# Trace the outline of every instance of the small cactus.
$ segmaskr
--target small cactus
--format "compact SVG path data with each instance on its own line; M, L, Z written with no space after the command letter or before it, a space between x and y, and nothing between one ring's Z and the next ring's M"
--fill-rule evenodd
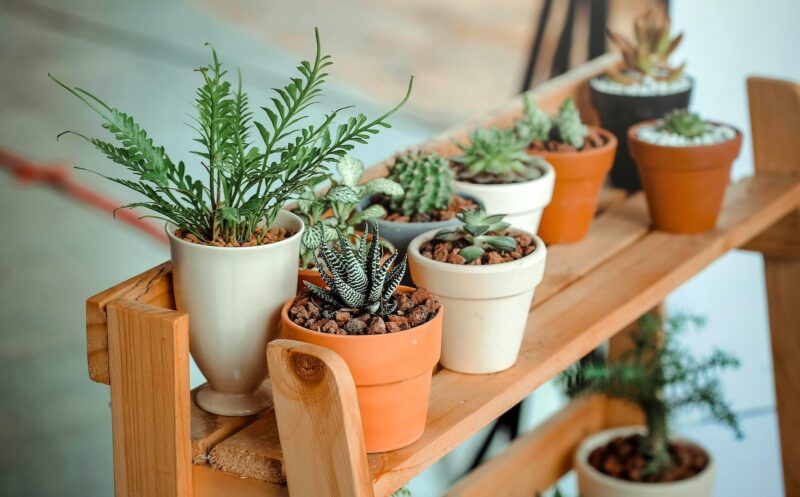
M693 138L705 134L708 130L706 123L699 114L691 112L685 109L677 109L666 114L662 120L661 128L666 131L688 138Z
M531 164L542 160L529 156L524 150L530 142L524 137L518 137L515 129L483 128L478 128L469 133L470 144L455 143L462 150L463 155L452 158L453 162L462 165L464 169L459 172L459 178L485 183L492 182L506 183L528 181L540 177L543 173L541 169Z
M416 151L404 154L397 157L393 165L389 166L388 178L399 184L402 188L404 193L400 196L390 199L389 207L393 212L408 216L412 216L416 214L430 214L434 211L444 209L449 205L453 195L453 172L447 161L436 153Z
M524 96L524 107L523 116L516 123L517 134L521 137L525 137L529 141L545 141L549 139L552 126L551 118L548 113L539 108L533 100L529 93Z
M512 251L518 246L516 241L513 237L497 234L511 225L503 220L505 214L487 215L483 208L461 212L456 216L463 224L457 227L445 228L435 233L434 240L451 241L464 240L471 244L458 252L465 260L466 265L483 255L486 249L492 249L500 251Z
M669 66L668 59L681 42L683 37L682 33L671 38L670 33L671 21L665 13L651 10L634 20L635 43L620 35L608 29L607 33L610 41L622 51L623 65L620 69L615 69L606 73L609 78L622 84L630 85L639 83L646 77L661 81L673 81L682 77L686 63L676 67Z
M589 134L589 129L581 121L578 110L572 98L568 98L561 105L558 113L553 119L553 125L557 130L561 142L572 146L578 149L583 148L585 137Z

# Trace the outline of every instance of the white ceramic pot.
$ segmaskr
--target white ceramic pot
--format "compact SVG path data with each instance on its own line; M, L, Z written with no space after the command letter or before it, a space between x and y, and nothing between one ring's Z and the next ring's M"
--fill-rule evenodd
M555 179L555 172L550 164L542 161L541 165L545 170L543 176L527 182L504 184L479 184L460 181L454 181L455 191L459 194L475 198L482 202L488 214L506 214L505 220L515 227L535 234L538 229L543 210L551 202Z
M434 229L414 238L408 248L409 265L413 280L420 286L440 297L442 304L449 310L444 318L441 363L446 368L463 373L476 374L492 373L504 370L514 365L518 356L535 288L543 277L547 252L544 242L533 234L537 248L529 255L512 262L481 266L459 265L435 261L420 254L419 247L435 235Z
M209 383L196 396L196 403L206 411L220 415L247 415L256 413L271 405L271 398L262 385L267 376L266 344L280 334L280 310L284 303L296 295L299 249L303 228L303 221L292 213L281 211L274 222L273 227L284 227L295 235L275 243L253 247L214 247L192 243L175 237L173 226L167 226L173 266L173 280L177 309L190 315L190 352Z
M712 497L715 477L715 464L710 452L695 442L678 437L677 440L699 446L705 451L709 458L708 466L700 473L688 479L667 483L643 483L631 482L611 477L599 471L589 464L588 458L593 450L607 443L615 437L644 433L644 427L625 427L603 431L585 439L579 447L575 456L575 468L577 473L580 495L584 497Z

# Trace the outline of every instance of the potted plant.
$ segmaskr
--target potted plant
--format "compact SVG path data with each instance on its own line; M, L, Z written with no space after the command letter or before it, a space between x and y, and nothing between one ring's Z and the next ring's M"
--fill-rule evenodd
M440 357L443 308L436 297L425 290L399 286L406 269L405 258L399 262L397 253L381 263L383 251L377 227L372 228L371 241L369 223L354 250L343 236L338 237L338 244L323 244L316 260L324 286L305 281L306 290L285 304L281 312L283 337L326 347L339 354L347 363L356 386L366 447L368 452L382 452L406 446L418 439L424 431L433 369Z
M639 407L646 420L646 426L610 429L591 436L582 442L576 453L575 462L581 494L585 497L711 497L713 493L714 463L712 455L696 442L672 435L671 420L676 410L693 407L706 409L712 418L729 427L741 438L741 432L736 415L723 398L716 372L738 366L738 360L727 353L716 351L708 358L698 361L676 343L676 335L691 325L701 325L703 320L693 316L680 315L662 320L648 313L640 319L640 333L634 337L634 347L614 362L604 364L595 362L578 363L561 376L569 396L598 393L625 400Z
M374 216L374 221L379 227L382 235L398 250L405 252L410 241L420 234L433 229L439 229L460 224L456 217L459 212L477 207L477 201L456 194L453 185L453 173L447 160L436 153L416 150L399 155L388 168L387 179L400 186L400 195L392 196L382 193L370 197L362 202L363 212L374 210L378 213L385 213L385 216Z
M629 154L627 139L627 131L632 125L641 121L658 118L674 109L688 108L694 80L684 74L685 63L678 66L670 66L669 59L681 42L684 34L670 35L670 18L663 12L652 10L634 20L635 42L611 31L607 32L609 40L622 51L623 65L589 81L591 103L597 109L602 127L612 132L619 141L615 163L610 175L613 185L635 192L642 188L635 165Z
M446 368L463 373L483 374L501 371L514 365L518 356L534 291L543 276L547 251L542 240L530 232L510 227L509 223L503 221L503 215L488 215L481 209L459 213L460 226L431 231L414 238L409 245L408 254L413 280L439 297L449 312L444 323L441 364Z
M527 150L529 154L540 156L555 169L555 184L551 202L544 210L538 234L547 244L575 242L584 238L590 227L597 209L597 203L600 190L613 163L617 142L613 134L599 127L583 125L573 99L569 98L563 102L557 114L552 117L537 107L530 96L525 96L523 117L516 122L517 133L529 142Z
M455 190L457 194L479 200L489 214L505 214L507 220L512 226L536 234L543 210L550 202L554 184L554 169L542 158L529 156L525 151L529 141L518 136L514 128L503 129L493 128L478 128L469 133L469 143L455 143L463 154L450 159L455 173Z
M53 78L56 82L96 112L118 144L67 131L86 140L115 163L128 170L135 179L106 177L141 194L145 200L125 206L149 209L152 216L165 221L170 244L177 309L190 315L191 353L209 383L195 397L199 407L219 415L249 415L267 407L271 401L261 388L267 373L265 344L278 334L280 306L295 293L299 247L304 228L300 218L282 209L285 203L327 176L327 164L336 160L387 125L387 119L408 99L408 93L398 106L374 120L359 114L334 128L337 111L330 112L319 125L299 126L306 109L315 103L331 64L330 57L322 54L317 31L315 60L298 65L299 76L277 92L271 107L262 107L267 118L263 123L254 117L240 79L232 85L212 48L212 63L198 70L203 82L196 92L194 125L200 147L195 153L206 172L205 181L190 176L184 163L173 161L133 118L80 88L73 88Z
M715 226L730 177L730 169L741 148L742 133L729 125L703 120L698 114L683 110L676 110L666 115L663 119L641 123L632 127L628 132L630 152L637 164L643 183L651 217L656 229L674 233L696 233L711 230Z
M306 228L301 239L300 254L300 280L306 280L321 285L321 279L314 264L316 253L322 245L337 241L339 233L343 235L352 249L356 247L360 234L356 229L365 222L375 221L385 215L386 211L378 205L363 209L357 208L368 197L379 194L388 198L393 198L403 193L402 187L391 179L383 178L374 178L361 185L361 179L365 170L363 162L350 155L345 155L335 164L339 179L333 178L331 186L321 197L317 195L313 186L306 186L292 212L298 215L303 221ZM393 252L395 248L389 243L387 247Z

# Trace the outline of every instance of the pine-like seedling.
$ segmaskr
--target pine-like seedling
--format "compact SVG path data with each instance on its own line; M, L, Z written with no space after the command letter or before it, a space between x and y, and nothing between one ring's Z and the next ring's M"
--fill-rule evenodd
M732 429L738 438L742 436L737 416L723 397L721 384L717 372L739 366L738 358L717 349L708 358L697 360L677 343L676 337L690 325L701 326L704 320L695 316L683 314L661 320L653 314L645 314L639 321L639 332L634 335L634 347L615 361L606 363L589 362L576 364L562 374L560 378L569 396L585 394L603 394L630 402L640 408L645 417L646 433L639 450L648 462L643 474L658 475L673 464L669 451L670 421L676 411L691 408L705 409L714 420Z
M416 151L403 154L397 157L394 162L389 168L387 178L399 184L403 191L402 195L390 199L389 204L392 211L406 216L412 216L416 214L430 214L434 211L446 209L449 204L454 193L453 184L454 175L447 161L435 152Z

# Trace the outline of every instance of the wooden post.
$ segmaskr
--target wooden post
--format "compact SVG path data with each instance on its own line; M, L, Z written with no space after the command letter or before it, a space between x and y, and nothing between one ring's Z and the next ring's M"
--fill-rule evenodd
M794 257L800 250L797 234L800 229L798 212L794 212L778 224L794 227L792 238L785 238L787 246L782 249L774 236L770 245L774 250L765 253L764 261L772 346L773 364L777 401L777 411L780 433L785 495L789 497L800 497L800 397L800 366L797 361L800 356L800 258ZM752 77L747 80L755 167L756 174L778 174L793 175L800 174L800 117L800 85L792 82Z
M290 496L307 497L375 497L370 480L356 391L349 369L343 359L332 351L318 346L281 339L269 343L267 355L280 440L284 458Z
M192 497L190 418L188 315L131 301L120 300L107 304L114 466L116 497Z

